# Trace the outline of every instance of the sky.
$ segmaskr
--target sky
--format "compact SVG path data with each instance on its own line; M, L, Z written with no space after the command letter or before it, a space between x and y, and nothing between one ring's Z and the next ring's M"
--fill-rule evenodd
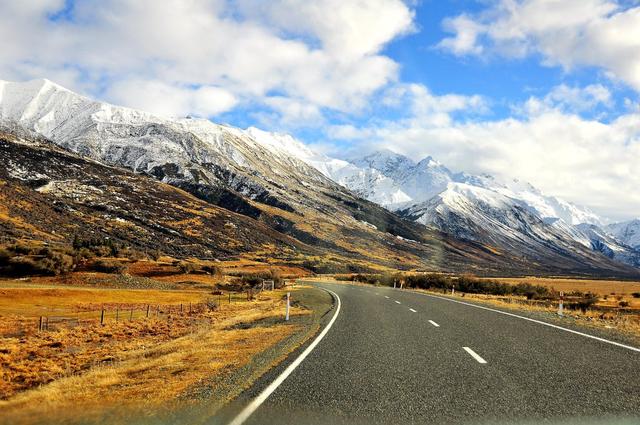
M385 147L418 160L429 154L453 170L527 180L545 192L588 207L614 221L640 217L640 0L411 0L162 0L0 0L0 79L18 81L44 77L91 97L168 116L198 116L244 128L251 126L291 134L322 152L338 157Z

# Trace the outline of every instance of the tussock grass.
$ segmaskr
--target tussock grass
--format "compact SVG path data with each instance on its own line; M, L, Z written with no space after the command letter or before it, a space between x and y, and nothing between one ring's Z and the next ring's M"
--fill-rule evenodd
M241 294L237 294L230 305L227 296L217 297L204 290L136 290L65 287L50 284L51 278L38 278L31 282L15 281L0 283L0 409L0 423L33 423L34 418L51 417L54 422L76 422L108 417L110 423L126 423L131 414L156 415L191 397L203 382L213 382L250 363L255 356L301 330L300 321L283 322L285 291L262 292L254 301L249 301ZM84 314L86 310L103 303L109 307L121 307L120 321L116 323L111 309L104 325L100 325L98 317L87 319L77 325L53 327L50 331L38 332L35 319L44 312L60 314ZM141 308L130 322L128 308L153 303L162 305L209 301L214 308L181 313L175 308L172 313L147 318ZM307 316L313 312L302 306L293 305L292 318Z

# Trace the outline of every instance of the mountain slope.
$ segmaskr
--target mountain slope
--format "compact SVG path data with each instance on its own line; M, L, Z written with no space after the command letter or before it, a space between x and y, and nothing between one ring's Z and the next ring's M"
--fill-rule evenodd
M270 135L255 129L243 130L202 120L161 118L142 112L98 102L71 92L46 80L23 83L0 83L0 122L15 134L39 134L59 146L84 158L147 175L187 191L205 201L253 219L280 236L274 238L293 245L292 249L320 256L345 270L350 263L362 262L393 267L494 274L515 273L570 273L629 274L629 270L610 261L606 257L592 258L580 252L549 250L538 255L524 256L499 246L491 246L481 240L461 240L403 219L372 202L364 200L329 178L309 163L320 159L294 139L283 135ZM334 161L326 165L326 173L342 170L348 176L352 165ZM388 178L383 172L358 175L361 182ZM429 161L420 167L433 168Z
M612 236L617 240L639 251L640 251L640 219L635 219L630 221L612 224L605 226L604 229L608 234Z

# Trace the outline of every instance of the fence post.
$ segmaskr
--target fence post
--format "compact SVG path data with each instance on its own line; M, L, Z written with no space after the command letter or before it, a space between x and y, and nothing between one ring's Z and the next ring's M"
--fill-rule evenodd
M229 304L231 304L231 292L229 292Z
M42 331L43 323L43 318L44 317L40 316L39 321L39 325L38 330L41 331Z
M286 303L286 314L285 321L289 321L290 311L290 292L287 292Z
M190 301L189 306L189 313L193 312L192 311L192 304Z
M134 320L133 319L133 307L130 311L130 321Z
M148 303L146 311L146 316L148 319L149 315L150 307Z
M104 308L102 308L101 313L100 324L103 325L104 323Z
M183 311L183 305L181 302L180 307L180 312L182 315Z
M49 328L49 319L48 317L44 318L46 319L46 329L48 332Z
M119 305L116 310L116 322L120 321L119 320Z

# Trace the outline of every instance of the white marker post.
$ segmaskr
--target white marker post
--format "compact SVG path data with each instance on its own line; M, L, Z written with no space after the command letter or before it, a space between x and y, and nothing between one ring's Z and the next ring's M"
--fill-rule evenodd
M286 305L286 314L285 321L289 321L290 311L290 292L287 292Z
M454 295L455 291L455 285L452 285L451 294L452 295Z
M558 308L558 314L559 316L563 316L563 293L561 290L560 295L560 300Z
M394 286L393 286L395 290L396 288L396 281L394 278Z

